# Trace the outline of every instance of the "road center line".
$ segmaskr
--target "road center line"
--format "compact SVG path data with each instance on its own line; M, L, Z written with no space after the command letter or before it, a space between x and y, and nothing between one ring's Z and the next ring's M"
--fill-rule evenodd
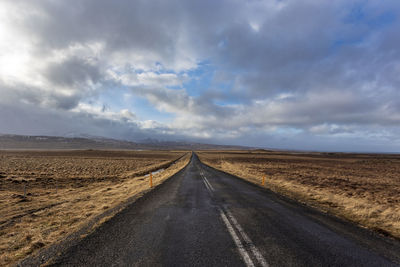
M208 184L212 191L214 191L214 190L213 186L209 183L208 179L204 176L203 176L207 184Z
M212 194L212 192L208 185L207 184L203 178L203 181L206 187L210 194Z
M230 234L238 249L239 253L241 256L247 267L253 267L255 266L253 262L248 254L239 238L235 232L227 217L222 209L219 209L220 213L220 215L228 230Z
M268 267L269 266L268 264L258 249L254 244L252 241L244 231L240 224L238 223L236 219L229 210L225 207L225 210L227 215L242 237L244 241L248 244L250 249L260 264L260 265L264 267Z
M238 249L239 253L247 266L254 266L254 264L242 242L238 236L236 230L242 238L245 243L246 247L250 249L260 265L264 267L268 267L268 264L258 249L252 241L244 231L243 229L236 219L226 206L219 208L220 215ZM202 171L200 171L200 174L206 187L211 195L214 190L213 186L209 182Z
M213 192L214 190L214 188L213 187L206 177L203 171L204 170L200 170L200 174L204 180L205 180L209 187L209 189L210 187Z

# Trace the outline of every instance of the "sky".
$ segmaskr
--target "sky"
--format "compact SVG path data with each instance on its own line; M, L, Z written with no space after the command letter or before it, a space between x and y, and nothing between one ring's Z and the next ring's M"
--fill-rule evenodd
M35 135L75 136L83 134L135 141L152 139L240 145L282 149L332 151L400 152L400 0L355 1L351 0L322 1L318 0L218 0L189 1L185 0L82 0L72 1L50 0L0 0L0 133Z

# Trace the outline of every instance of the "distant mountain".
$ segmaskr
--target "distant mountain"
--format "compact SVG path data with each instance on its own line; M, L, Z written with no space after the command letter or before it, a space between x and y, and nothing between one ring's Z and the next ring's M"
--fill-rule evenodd
M234 150L253 149L249 147L240 146L226 145L207 144L201 143L197 143L181 141L162 141L154 139L148 139L146 140L141 142L140 145L145 145L149 147L153 147L156 149L170 149L193 150L219 150L217 149L224 150Z
M154 139L147 139L140 142L134 142L87 135L77 135L65 137L53 136L32 136L22 135L0 134L0 149L51 149L55 150L60 149L115 149L138 150L204 150L219 149L230 150L249 149L248 147L220 145L197 143L170 141L161 141Z
M94 138L72 137L41 136L10 135L6 134L7 135L0 135L0 149L140 149L136 143L103 138L101 139Z

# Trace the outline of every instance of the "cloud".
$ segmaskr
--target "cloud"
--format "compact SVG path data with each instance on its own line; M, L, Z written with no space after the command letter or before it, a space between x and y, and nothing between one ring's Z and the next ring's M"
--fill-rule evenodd
M49 64L47 67L46 74L45 74L49 81L56 85L63 87L75 87L88 84L95 84L101 81L102 76L96 64L81 58L73 57L61 62L57 62L53 64Z
M390 138L395 140L399 131L400 109L399 95L400 47L399 29L400 4L393 0L377 3L370 1L277 1L174 1L86 0L73 4L61 1L5 0L0 5L0 107L3 111L0 118L5 124L0 127L0 131L28 132L39 127L25 121L24 115L35 121L47 120L41 124L41 133L70 132L70 128L78 132L135 139L149 134L163 138L173 138L269 146L275 142L284 147L286 142L296 148L301 148L305 140L316 139L315 148L337 147L334 143L350 144L362 136L368 139L357 141L366 144L373 139L386 148ZM168 114L172 118L163 121L153 114ZM7 115L22 123L12 123ZM106 123L118 125L110 130ZM65 126L61 128L59 120L65 120Z
M118 75L114 73L110 73L114 77L125 86L138 87L138 86L145 87L155 87L176 86L180 86L180 88L187 77L186 75L178 75L174 73L158 73L151 71L146 72L142 72L138 73L134 72L127 72L122 75Z

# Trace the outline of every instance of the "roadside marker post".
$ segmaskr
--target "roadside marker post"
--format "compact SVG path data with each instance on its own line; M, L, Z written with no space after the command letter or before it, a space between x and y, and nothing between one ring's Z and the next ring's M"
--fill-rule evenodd
M266 176L264 175L262 179L262 186L265 186L265 182Z
M153 176L151 172L149 176L150 176L150 182L149 180L150 185L150 189L153 185L152 180Z

